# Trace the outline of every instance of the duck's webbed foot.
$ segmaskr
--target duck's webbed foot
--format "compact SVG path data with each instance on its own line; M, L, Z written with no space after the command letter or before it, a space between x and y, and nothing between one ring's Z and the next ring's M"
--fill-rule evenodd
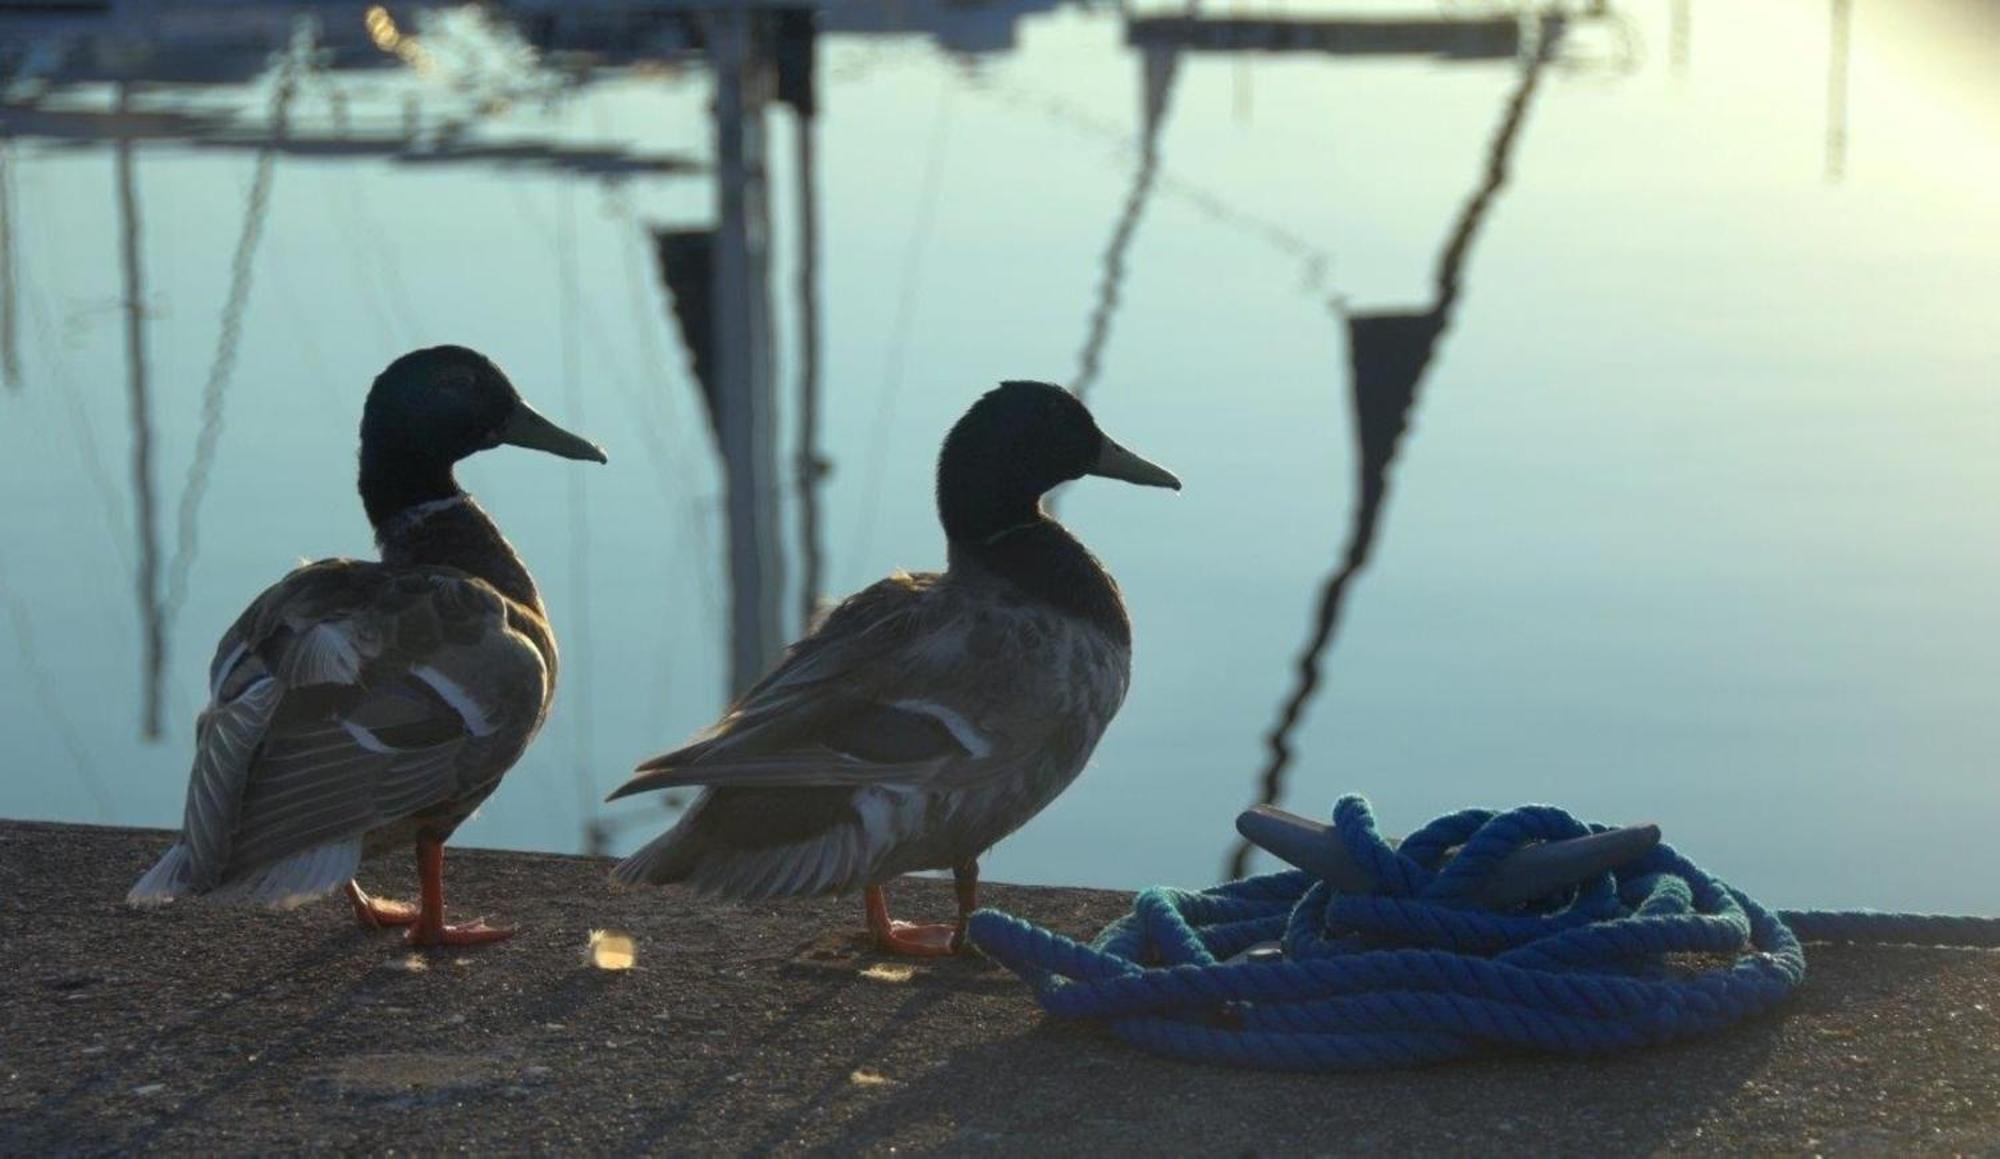
M885 928L875 927L871 921L871 932L878 948L886 953L917 957L948 957L955 954L962 939L962 930L954 925L931 923L924 924L890 920Z
M353 880L346 885L346 893L359 923L371 929L408 926L415 925L419 916L419 908L411 903L375 897L367 893Z
M869 886L865 891L868 927L878 948L887 953L921 957L943 957L966 952L964 935L968 918L976 906L977 878L977 862L968 862L954 868L959 916L955 924L914 923L892 920L889 916L885 890L880 886Z
M406 943L412 947L465 946L492 943L511 937L515 932L514 928L490 926L481 918L467 924L451 925L444 921L444 903L442 882L443 850L442 840L436 836L424 835L417 840L417 857L422 903L405 936Z

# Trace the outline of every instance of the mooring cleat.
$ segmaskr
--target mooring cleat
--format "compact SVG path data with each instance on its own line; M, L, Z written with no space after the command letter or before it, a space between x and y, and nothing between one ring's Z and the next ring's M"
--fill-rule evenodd
M1503 908L1540 898L1641 858L1658 845L1661 835L1657 825L1646 824L1525 846L1501 863L1472 899L1487 908ZM1364 868L1353 862L1331 825L1267 805L1257 805L1238 815L1237 828L1242 837L1291 865L1320 877L1337 891L1353 893L1373 892L1377 884Z
M1521 848L1501 863L1483 887L1473 895L1478 904L1497 909L1534 900L1575 885L1646 856L1662 839L1658 825L1646 824L1612 829L1573 838L1532 844Z
M1331 825L1272 806L1259 804L1242 812L1236 820L1237 832L1247 840L1291 865L1321 878L1337 891L1352 893L1372 892L1377 882L1350 858Z

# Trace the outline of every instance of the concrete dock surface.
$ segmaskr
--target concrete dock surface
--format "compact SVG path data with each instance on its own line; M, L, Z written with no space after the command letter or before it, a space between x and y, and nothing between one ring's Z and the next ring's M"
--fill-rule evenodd
M1781 1013L1697 1043L1590 1061L1515 1055L1425 1069L1353 1075L1271 1075L1172 1062L1136 1053L1095 1028L1048 1020L1014 977L979 959L912 964L880 957L859 940L859 900L721 905L681 891L614 891L600 859L453 850L445 879L453 917L519 925L514 940L472 949L412 954L394 932L362 930L339 899L280 914L184 903L145 913L122 906L124 892L170 841L157 831L0 822L0 1152L565 1150L585 1153L895 1151L1187 1153L1820 1151L2000 1152L2000 953L1932 948L1809 946L1809 982ZM1103 891L991 886L987 903L1083 937L1123 911L1130 897ZM911 880L890 891L899 917L948 915L949 883ZM585 953L590 930L622 930L637 942L633 969L600 970ZM384 896L412 896L408 865L365 866L363 883Z

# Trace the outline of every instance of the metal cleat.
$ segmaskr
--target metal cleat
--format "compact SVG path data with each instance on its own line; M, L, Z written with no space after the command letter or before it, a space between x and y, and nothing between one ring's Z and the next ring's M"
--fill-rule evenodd
M1579 837L1527 845L1502 862L1473 899L1487 908L1504 908L1546 896L1646 856L1662 839L1657 824L1622 827ZM1318 876L1341 892L1367 893L1377 884L1350 858L1331 825L1270 806L1257 805L1238 815L1237 830L1249 841L1290 864Z

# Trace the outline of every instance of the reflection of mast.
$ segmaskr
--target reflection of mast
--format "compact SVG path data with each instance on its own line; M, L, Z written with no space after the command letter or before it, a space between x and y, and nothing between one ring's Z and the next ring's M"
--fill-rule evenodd
M811 629L817 617L823 580L819 491L829 467L818 448L821 340L818 295L818 227L815 156L816 116L815 70L816 14L811 8L784 9L775 15L775 51L779 99L793 108L799 248L796 287L799 335L798 429L794 471L797 491L800 566L800 634Z
M1830 48L1827 101L1828 105L1825 174L1829 181L1840 181L1844 176L1848 131L1848 77L1852 0L1831 0Z
M9 388L18 389L21 381L18 346L17 313L18 308L13 220L14 204L10 144L0 138L0 376Z
M1283 797L1283 774L1291 759L1290 738L1319 684L1321 660L1333 637L1348 586L1369 560L1388 488L1388 475L1422 380L1459 296L1463 267L1474 238L1508 176L1508 162L1544 64L1551 53L1560 26L1555 16L1540 18L1540 34L1490 146L1482 182L1463 207L1436 269L1432 304L1426 310L1347 315L1354 422L1358 444L1358 485L1353 522L1339 563L1323 584L1311 633L1296 662L1297 680L1266 739L1270 756L1261 778L1260 801L1273 804ZM1246 873L1251 846L1239 841L1229 858L1228 875L1235 878Z
M188 578L198 552L198 515L222 431L226 392L233 373L250 291L254 258L266 221L276 159L274 147L260 152L232 260L229 287L221 314L215 351L202 397L201 424L177 511L175 550L167 568L166 590L160 605L163 622L170 625L185 600ZM310 48L309 41L296 45L278 79L271 106L271 141L285 140L295 86L292 61Z
M1127 269L1127 254L1154 189L1159 169L1159 140L1178 67L1179 55L1173 48L1153 43L1142 48L1143 117L1139 165L1102 258L1098 295L1078 359L1078 368L1069 385L1076 395L1086 401L1101 371L1104 351L1108 342ZM1043 502L1054 513L1060 496L1051 494Z
M1669 71L1676 80L1684 79L1688 69L1690 54L1691 18L1689 0L1671 0L1669 42Z
M133 439L131 465L135 498L136 536L140 547L135 582L143 632L143 679L142 736L156 740L162 732L162 700L166 645L157 597L159 572L152 465L152 440L142 308L143 284L140 251L140 229L131 139L121 135L116 148L116 177L124 287L125 333ZM130 113L129 84L119 84L117 102L120 117Z
M777 538L777 497L771 303L769 293L769 225L764 108L769 84L756 44L757 13L736 8L715 11L709 20L709 50L716 80L718 224L713 250L715 421L724 467L732 594L731 691L742 692L764 672L781 647L782 560Z
M1100 371L1103 353L1119 298L1126 267L1126 256L1158 175L1159 137L1178 67L1179 54L1166 46L1150 45L1143 49L1144 111L1140 163L1103 258L1099 295L1079 358L1079 368L1070 385L1079 396L1086 398Z

